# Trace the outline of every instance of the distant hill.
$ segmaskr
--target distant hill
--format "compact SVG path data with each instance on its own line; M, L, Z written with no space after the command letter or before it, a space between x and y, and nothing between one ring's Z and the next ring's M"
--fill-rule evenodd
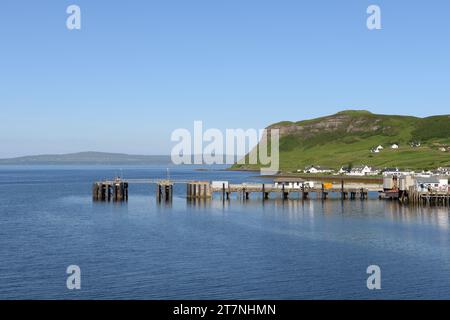
M166 164L171 163L170 156L158 156L136 155L132 155L117 153L89 152L79 152L81 153L61 154L54 154L42 155L28 156L6 159L0 159L0 164L28 165L51 164L91 164L130 165L134 164L138 165L143 164Z
M310 165L318 165L338 169L342 166L366 164L378 167L395 167L415 169L427 169L442 166L450 166L450 115L435 116L426 118L420 118L409 116L375 114L364 110L347 110L328 116L314 119L295 122L286 121L270 125L268 129L280 129L280 166L283 171L295 171ZM260 165L234 165L234 169L255 169ZM380 144L385 148L376 154L370 151ZM399 149L391 149L392 144L399 144Z

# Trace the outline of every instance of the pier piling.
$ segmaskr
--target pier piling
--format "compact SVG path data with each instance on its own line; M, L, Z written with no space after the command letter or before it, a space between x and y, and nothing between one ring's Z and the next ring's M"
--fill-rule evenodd
M93 184L92 191L93 201L106 202L106 201L110 202L111 200L115 202L121 202L128 201L128 183L123 181L119 179L115 179L114 181L109 181L97 182Z

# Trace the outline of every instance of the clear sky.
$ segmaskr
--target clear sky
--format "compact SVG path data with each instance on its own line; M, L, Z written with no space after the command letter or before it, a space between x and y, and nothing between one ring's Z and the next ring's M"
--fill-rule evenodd
M177 128L193 128L193 120L203 120L205 128L263 128L272 123L284 120L297 120L330 114L345 109L366 109L377 113L421 115L449 114L450 90L450 0L372 0L148 0L144 1L62 0L2 0L0 4L0 157L45 153L61 153L91 150L145 154L168 154L173 145L170 141L170 133ZM369 31L366 26L367 8L371 4L380 5L382 15L382 30ZM66 25L66 7L75 3L81 7L81 30L67 30Z

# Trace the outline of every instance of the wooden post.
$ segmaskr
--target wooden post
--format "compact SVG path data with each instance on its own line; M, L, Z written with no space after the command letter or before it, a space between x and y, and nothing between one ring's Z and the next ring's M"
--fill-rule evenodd
M158 183L157 188L157 198L158 202L161 202L162 198L162 192L161 188L162 188L161 184Z
M225 183L223 183L222 188L222 198L224 202L225 200Z
M98 190L97 191L98 187L97 183L93 183L92 190L92 197L93 201L97 201L98 200L97 196Z

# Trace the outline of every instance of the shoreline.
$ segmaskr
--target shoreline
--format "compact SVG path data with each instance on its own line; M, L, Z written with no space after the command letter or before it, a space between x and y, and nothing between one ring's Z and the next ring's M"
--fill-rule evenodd
M287 178L285 179L295 178L324 182L340 182L342 181L351 183L356 182L367 184L383 184L383 177L378 176L374 177L361 176L329 176L325 175L297 174L291 174L281 173L281 174L266 176L258 176L264 178L274 179L276 178L280 179Z

